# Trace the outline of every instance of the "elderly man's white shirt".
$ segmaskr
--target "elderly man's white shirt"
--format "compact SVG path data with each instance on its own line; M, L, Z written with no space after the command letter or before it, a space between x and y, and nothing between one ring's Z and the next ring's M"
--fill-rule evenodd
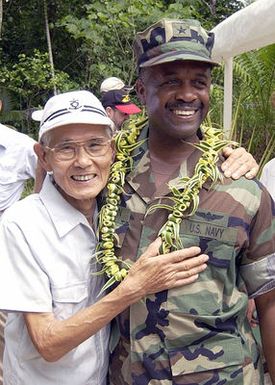
M20 199L24 186L24 181L30 178L35 178L35 172L37 159L33 147L36 142L33 139L26 135L18 132L4 125L0 124L0 213L15 202Z
M90 261L96 247L96 236L83 215L69 204L56 189L47 175L40 194L34 194L16 203L3 214L0 226L0 308L10 311L5 331L6 344L4 356L4 385L28 385L32 384L47 385L104 385L108 366L108 351L109 327L104 328L94 336L84 342L56 362L52 363L46 362L39 354L30 340L21 312L54 312L57 319L66 319L77 311L90 305L98 300L98 295L103 283L101 279L91 273L96 270L96 264Z
M265 186L268 190L269 192L272 196L274 201L275 201L275 158L270 161L264 166L260 180Z

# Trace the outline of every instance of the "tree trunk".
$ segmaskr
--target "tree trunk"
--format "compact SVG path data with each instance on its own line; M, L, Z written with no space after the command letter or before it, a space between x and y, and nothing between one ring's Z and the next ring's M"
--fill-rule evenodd
M53 58L51 40L49 26L48 16L47 1L48 0L44 0L44 9L45 25L47 40L48 50L49 58L51 69L51 74L53 79L55 78L55 74ZM54 88L53 90L55 96L57 93L56 87L54 84Z
M0 0L0 41L2 37L2 29L3 13L3 2L4 1Z

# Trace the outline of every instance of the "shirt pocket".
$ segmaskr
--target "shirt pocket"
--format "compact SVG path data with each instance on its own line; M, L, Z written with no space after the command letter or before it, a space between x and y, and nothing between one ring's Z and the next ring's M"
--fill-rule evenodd
M88 294L88 288L86 282L80 282L82 283L77 283L67 286L52 286L51 289L53 301L53 311L55 315L58 319L66 319L74 314L81 309L87 304Z
M214 376L218 376L219 380L234 380L234 376L242 376L242 367L244 360L242 345L240 338L232 337L222 339L221 335L216 338L213 338L207 341L185 347L179 347L175 349L169 349L168 352L172 375L177 381L181 378L185 379L191 374L195 374L196 380L197 378L196 384L204 384L206 379L210 380ZM231 383L242 384L242 382L235 381Z
M223 305L224 295L229 295L234 289L236 282L235 251L235 247L237 234L236 229L225 227L228 221L228 217L211 213L212 221L203 221L199 216L189 219L184 219L181 225L180 232L181 241L184 247L199 246L202 252L209 256L206 270L200 274L198 279L193 284L169 290L168 295L168 310L176 313L177 316L189 314L209 315L218 314L222 311Z

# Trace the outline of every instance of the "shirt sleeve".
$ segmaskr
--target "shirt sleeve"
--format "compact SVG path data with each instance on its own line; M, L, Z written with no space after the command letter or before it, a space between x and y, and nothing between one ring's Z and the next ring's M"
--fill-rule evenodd
M275 205L273 200L265 187L261 186L260 200L260 204L256 214L252 221L249 231L249 244L248 249L244 256L240 270L247 287L248 295L253 298L270 291L275 288Z
M263 168L262 173L260 179L260 180L267 188L268 182L268 165L267 165Z
M34 144L36 143L35 141L31 139L29 142L28 146L26 147L26 151L25 164L26 170L25 170L28 177L35 178L36 173L37 157L34 151Z
M266 187L273 198L274 201L275 199L275 158L274 158L265 165L262 171L261 177L260 180L262 184Z
M48 277L45 273L32 253L29 245L26 240L22 231L15 222L9 222L4 216L0 223L0 309L11 311L34 312L52 312L52 298L50 290L50 286Z

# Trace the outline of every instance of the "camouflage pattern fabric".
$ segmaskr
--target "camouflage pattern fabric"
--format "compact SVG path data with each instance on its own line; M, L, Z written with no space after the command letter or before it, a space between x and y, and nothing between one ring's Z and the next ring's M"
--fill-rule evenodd
M137 33L134 43L134 52L138 67L146 67L159 64L177 60L190 60L210 63L214 65L218 64L211 59L211 53L214 42L214 34L205 30L197 20L181 19L176 20L162 19L142 32Z
M258 348L246 318L246 311L248 296L241 288L246 285L250 296L258 295L275 288L274 264L275 260L274 203L265 189L257 180L249 181L244 178L237 181L229 179L211 189L209 183L200 191L200 205L194 216L184 219L181 228L181 237L185 248L196 244L210 257L207 268L194 284L148 296L120 315L117 321L120 332L120 336L114 332L110 370L110 384L115 385L229 385L258 385L263 383L262 363ZM168 203L169 190L164 184L156 192L146 142L138 149L133 172L128 176L117 223L117 234L119 235L118 254L122 256L132 256L135 261L149 243L155 239L159 230L167 218L167 211L160 209L146 216L147 209L157 202ZM178 175L192 175L194 167L200 155L195 149L171 179L173 184L177 185ZM254 285L249 285L248 279ZM261 273L259 278L258 267Z

